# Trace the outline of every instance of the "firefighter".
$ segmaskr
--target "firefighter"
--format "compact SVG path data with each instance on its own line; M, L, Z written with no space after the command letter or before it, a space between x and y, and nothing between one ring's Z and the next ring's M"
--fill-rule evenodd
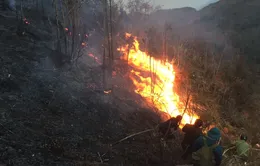
M220 144L221 138L221 134L219 129L215 127L211 129L210 129L205 136L201 136L198 138L196 140L192 146L192 152L193 152L192 156L194 163L195 166L218 166L221 164L222 160L223 148Z
M184 138L181 144L182 147L185 151L183 155L182 156L183 159L185 159L192 153L191 151L192 145L197 138L202 135L202 129L203 121L201 119L197 119L194 124L195 125L187 124L181 130L185 133Z
M177 130L179 126L182 119L182 116L180 115L176 116L178 117L173 117L168 120L164 122L159 125L159 131L163 136L164 137L169 139L174 137L173 133L171 132L172 128L173 130Z
M236 141L235 144L236 152L240 159L245 162L247 161L249 154L250 144L247 143L247 139L248 139L246 135L244 134L243 134L240 136L240 140Z

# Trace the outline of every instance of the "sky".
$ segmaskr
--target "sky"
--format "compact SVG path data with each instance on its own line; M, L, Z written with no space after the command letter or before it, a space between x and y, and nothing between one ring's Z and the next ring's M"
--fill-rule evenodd
M156 5L161 5L163 9L177 8L186 7L192 7L198 9L199 9L203 6L210 3L218 1L219 0L151 0L151 2L152 2Z

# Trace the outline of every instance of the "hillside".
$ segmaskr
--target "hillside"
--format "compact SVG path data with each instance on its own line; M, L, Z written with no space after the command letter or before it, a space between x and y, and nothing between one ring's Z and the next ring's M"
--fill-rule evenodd
M216 122L220 128L226 128L228 131L229 138L233 138L232 134L237 136L242 133L246 133L249 137L251 145L254 146L259 142L259 122L258 118L259 114L260 85L259 78L259 60L260 49L259 51L260 38L259 1L254 0L250 1L242 0L223 0L209 5L198 11L190 8L186 8L167 10L161 10L156 12L151 15L151 25L154 25L153 32L149 34L150 40L154 47L147 47L148 51L158 47L159 56L165 54L159 47L167 42L167 52L166 56L172 58L178 68L182 82L192 86L191 91L194 100L204 106L206 111L201 114L201 118ZM257 166L258 150L252 150L251 162ZM166 31L162 28L165 22L172 24L172 29L168 30L166 37L161 34ZM156 20L160 20L161 26L158 26ZM233 159L231 157L226 160Z
M161 120L162 113L158 115L153 107L147 106L146 102L138 95L134 91L131 81L126 76L126 63L115 67L116 77L114 83L113 93L105 94L103 88L102 65L96 61L101 57L98 52L102 52L98 41L100 36L91 31L94 25L89 30L92 34L88 42L91 48L86 49L83 57L77 67L72 67L67 64L60 65L54 61L65 55L55 49L55 37L56 21L51 18L47 18L34 8L24 9L28 24L19 24L15 12L0 10L0 19L1 23L0 30L0 48L1 52L0 63L0 159L0 165L11 166L26 166L45 165L69 166L80 165L84 166L95 165L144 165L157 164L172 165L179 161L180 155L172 156L173 151L181 151L177 143L169 143L170 150L161 151L165 144L162 143L156 133L152 132L141 137L132 138L112 147L110 145L131 134L155 127Z
M260 39L259 41L260 33L260 13L259 9L260 5L260 2L256 0L247 1L245 0L230 0L226 1L220 1L204 8L200 12L200 19L199 23L206 24L215 25L215 29L218 28L224 33L226 37L230 39L233 47L241 53L248 57L259 60L259 55L260 51L259 46Z
M55 5L51 4L51 0L46 1L42 6L31 0L27 0L23 7L24 16L21 20L16 17L22 13L0 10L0 49L1 53L0 62L0 165L9 166L32 166L37 165L56 166L123 165L167 165L189 164L190 161L184 161L180 158L182 151L180 144L183 135L179 128L175 134L176 139L167 141L162 139L155 127L162 121L178 114L189 115L185 122L192 123L193 117L199 116L205 121L204 130L216 125L222 131L223 145L229 144L230 138L237 138L241 131L246 132L250 138L252 146L259 143L258 111L260 98L259 79L256 73L251 72L252 65L246 64L243 58L238 57L227 62L222 60L222 54L218 54L201 41L205 41L224 50L231 46L237 51L242 52L247 56L259 53L255 43L246 46L245 41L251 44L254 38L257 43L258 25L252 13L258 14L256 8L250 5L258 5L256 1L249 2L240 0L236 4L232 1L222 1L208 6L199 11L192 8L184 8L168 10L160 10L152 14L148 23L138 21L139 31L144 31L143 27L150 24L162 28L165 22L172 23L172 30L168 40L169 52L176 61L172 63L161 63L161 56L160 51L153 53L157 63L152 62L150 57L142 50L144 43L138 35L136 39L129 34L125 34L124 26L134 34L128 26L131 21L125 12L121 13L123 21L119 19L114 20L115 29L112 38L115 43L114 48L122 51L114 51L114 58L112 71L106 80L105 70L107 66L101 63L106 60L104 55L109 44L104 41L104 34L110 34L102 29L110 24L105 24L102 5L101 1L87 1L80 12L73 5L65 9L74 12L63 17L63 13L55 14ZM162 33L155 30L150 33L148 37L154 40L155 48L161 48ZM120 142L121 138L147 130L152 131ZM233 14L240 11L244 11L239 16L245 18L252 15L251 19L239 19ZM256 162L259 157L255 155L249 162ZM120 18L119 13L114 9L115 18ZM112 85L108 91L105 87L107 82ZM127 55L127 59L118 58L123 55ZM124 20L128 25L120 25ZM137 46L140 41L140 51ZM60 1L56 1L58 6ZM135 43L135 47L130 48ZM190 95L192 99L189 103Z

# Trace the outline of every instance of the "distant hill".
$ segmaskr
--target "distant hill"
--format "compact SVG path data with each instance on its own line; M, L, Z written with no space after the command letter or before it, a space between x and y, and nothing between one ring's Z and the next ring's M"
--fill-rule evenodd
M156 25L158 27L163 27L163 26L166 22L171 24L173 29L174 36L182 40L186 40L198 38L206 41L210 43L216 43L220 45L224 42L224 38L223 34L220 33L218 29L214 29L215 25L207 25L204 23L200 23L201 17L201 13L195 9L190 7L184 7L186 8L171 9L163 10L155 11L157 12L151 14L150 20L150 24L152 25Z
M171 9L165 9L159 10L151 14L150 19L150 20L153 24L162 25L166 22L172 23L175 26L183 26L191 23L195 20L199 18L199 14L195 8L187 7L183 8Z
M214 25L213 28L217 29L217 28L221 30L229 38L232 43L233 47L239 50L240 52L250 56L251 57L259 57L260 51L260 46L259 48L260 40L260 1L256 0L249 0L251 1L243 0L229 0L225 1L223 0L208 6L199 11L200 13L200 19L197 23L201 24Z
M152 23L158 25L163 25L166 21L172 24L174 28L174 32L182 38L192 38L196 37L204 39L207 41L215 43L221 45L231 44L236 50L243 54L247 55L251 57L260 57L260 12L260 0L222 0L214 3L212 3L198 11L195 9L187 7L187 8L160 10L152 14L150 19ZM213 2L216 0L211 0Z
M219 1L220 0L209 0L207 3L202 5L198 8L199 10L213 3L215 3Z

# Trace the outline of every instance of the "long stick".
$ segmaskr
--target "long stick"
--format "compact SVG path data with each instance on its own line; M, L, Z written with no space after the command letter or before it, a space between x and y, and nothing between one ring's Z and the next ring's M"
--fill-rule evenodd
M142 134L148 132L155 130L153 129L148 129L137 133L135 133L124 138L110 145L110 146L114 146L124 141L125 140L126 140L134 136Z
M148 129L137 133L135 133L124 138L114 143L110 144L110 146L111 148L116 145L124 141L125 140L126 140L134 136L138 135L152 131L156 129L158 125L157 124L156 128L152 129ZM102 153L102 157L106 155L109 151L109 150L103 154Z

